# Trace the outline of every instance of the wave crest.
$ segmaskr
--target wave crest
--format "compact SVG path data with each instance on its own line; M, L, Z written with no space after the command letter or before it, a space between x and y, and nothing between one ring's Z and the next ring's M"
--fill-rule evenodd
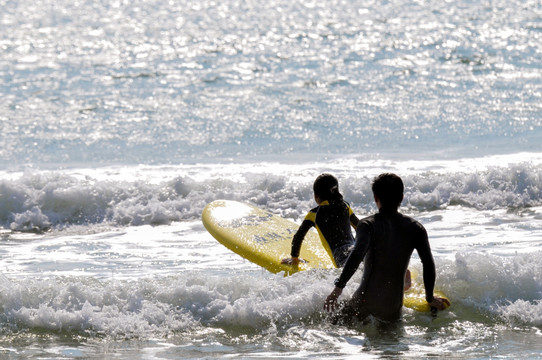
M58 171L52 172L27 171L18 178L0 180L0 226L16 231L40 231L77 224L94 224L107 223L115 226L138 225L160 225L178 221L198 219L205 204L218 198L250 202L295 220L299 220L313 205L312 182L317 175L327 169L312 169L300 178L296 166L282 168L277 173L271 168L258 172L250 166L232 165L219 165L224 171L217 170L211 174L205 174L208 168L184 168L167 176L161 176L162 168L152 170L159 181L149 181L134 175L127 178L111 178ZM490 167L483 171L434 173L429 171L403 175L405 194L402 210L411 212L439 210L456 205L482 210L507 209L525 209L542 204L542 166L526 163L505 167ZM371 194L371 174L360 176L352 170L337 169L341 191L359 215L371 213L375 208Z

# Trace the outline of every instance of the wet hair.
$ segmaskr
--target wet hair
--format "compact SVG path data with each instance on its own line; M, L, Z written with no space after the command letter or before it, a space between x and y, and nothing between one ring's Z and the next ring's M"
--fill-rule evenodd
M403 198L404 186L402 181L400 177L394 174L390 173L384 173L374 178L372 185L372 189L374 196L379 199L383 207L388 208L398 208Z
M314 194L318 196L322 201L326 200L331 202L335 201L339 201L343 199L342 195L339 191L339 187L338 180L332 175L327 173L323 173L317 177L315 181L313 186Z

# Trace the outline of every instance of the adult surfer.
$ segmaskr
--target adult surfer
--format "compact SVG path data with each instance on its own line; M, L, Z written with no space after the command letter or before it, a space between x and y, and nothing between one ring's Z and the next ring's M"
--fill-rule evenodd
M337 307L337 300L347 283L358 268L359 264L364 260L364 270L360 286L341 309L333 321L349 322L354 319L363 320L371 315L380 320L391 321L400 319L404 289L404 279L412 252L415 248L423 264L423 278L426 294L426 300L433 309L441 310L450 305L448 300L433 295L436 272L426 230L419 222L398 212L399 206L403 199L404 186L400 177L394 174L384 173L375 178L372 185L374 200L380 212L359 221L356 231L356 242L340 276L335 281L335 287L325 301L324 308L328 311L334 311Z

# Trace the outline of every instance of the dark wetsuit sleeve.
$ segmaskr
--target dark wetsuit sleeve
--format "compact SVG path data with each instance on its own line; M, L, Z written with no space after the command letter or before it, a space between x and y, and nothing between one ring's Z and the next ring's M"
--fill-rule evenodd
M434 260L431 251L426 230L422 228L422 233L420 237L420 242L416 248L421 261L423 266L423 277L424 285L426 293L426 300L429 302L433 301L433 294L434 286L436 278L436 272Z
M314 224L312 221L305 219L300 226L293 238L292 243L291 256L294 257L299 257L301 246L303 241L306 234Z
M352 226L353 226L356 230L359 222L359 218L352 212L350 216L350 222Z
M359 221L356 233L356 242L354 248L349 256L347 261L339 278L335 282L335 286L343 289L356 271L363 260L369 248L370 242L372 235L371 227L365 222Z

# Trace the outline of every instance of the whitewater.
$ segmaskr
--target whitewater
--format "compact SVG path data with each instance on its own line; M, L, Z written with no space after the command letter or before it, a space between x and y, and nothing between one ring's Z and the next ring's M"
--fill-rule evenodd
M88 358L159 359L238 357L246 359L301 358L515 358L542 358L542 185L542 4L538 1L318 1L120 1L0 1L0 357L12 359ZM248 202L298 223L313 205L312 182L323 171L337 176L342 194L360 218L377 211L371 193L371 179L383 172L396 172L405 182L405 196L400 211L419 220L427 229L437 268L437 286L451 298L452 307L434 317L405 308L401 322L390 329L371 324L349 327L330 325L322 306L340 270L314 270L286 277L270 273L236 255L214 240L201 223L201 209L212 200L225 199ZM354 293L361 276L361 268L343 291L344 300ZM414 254L410 267L421 272L420 260Z

